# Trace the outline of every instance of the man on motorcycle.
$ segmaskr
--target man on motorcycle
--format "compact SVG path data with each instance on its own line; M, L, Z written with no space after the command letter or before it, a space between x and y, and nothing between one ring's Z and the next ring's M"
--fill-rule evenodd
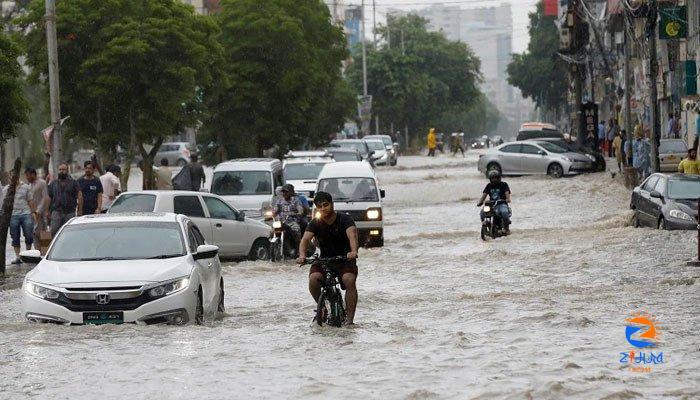
M302 265L310 242L315 237L321 249L321 257L326 258L341 256L347 257L346 261L337 266L338 276L346 292L345 299L347 310L346 324L352 325L354 318L358 296L356 286L356 280L358 272L356 261L358 257L358 239L356 226L352 218L346 214L336 213L334 209L332 196L326 192L318 192L314 198L314 203L321 216L311 221L306 230L299 246L299 257L296 262ZM323 273L320 267L312 265L309 272L309 291L317 303L321 290L321 282L323 278Z
M289 236L292 240L292 248L295 248L306 226L304 215L304 208L298 197L294 195L294 187L290 184L286 184L282 186L281 193L282 197L277 200L273 208L273 216L281 221L286 231L292 234Z
M511 211L508 204L511 202L511 192L507 183L501 181L501 174L497 171L490 171L488 175L489 179L489 184L487 184L477 205L478 207L482 206L487 196L489 196L495 214L499 216L503 224L504 234L510 234L509 226L510 224ZM482 221L486 218L482 209L481 214L481 219Z

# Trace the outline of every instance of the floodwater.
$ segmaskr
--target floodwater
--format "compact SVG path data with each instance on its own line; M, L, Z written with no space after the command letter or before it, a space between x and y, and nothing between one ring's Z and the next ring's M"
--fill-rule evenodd
M57 326L28 324L21 314L20 289L9 286L0 295L0 398L192 399L311 398L405 399L572 398L584 399L700 398L700 318L698 313L700 269L684 265L695 255L696 233L629 228L629 193L608 174L593 174L556 180L544 177L507 177L514 195L512 236L488 242L480 241L478 209L474 206L486 181L476 170L476 154L464 158L403 157L396 168L379 170L380 183L387 193L385 205L386 247L360 251L359 302L355 328L316 328L311 325L314 307L306 288L307 271L294 265L259 262L230 263L225 268L227 317L201 326ZM625 318L642 310L654 315L659 325L661 343L653 352L663 352L663 363L644 373L630 371L618 354L632 350L625 337Z

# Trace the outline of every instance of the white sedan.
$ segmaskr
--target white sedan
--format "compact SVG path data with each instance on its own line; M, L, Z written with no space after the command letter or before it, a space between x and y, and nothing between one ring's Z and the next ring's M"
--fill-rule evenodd
M195 224L186 216L169 213L136 213L127 215L92 215L74 218L60 229L43 259L37 250L24 251L20 256L24 262L38 265L26 275L23 286L23 310L27 319L34 322L50 322L64 324L90 324L119 323L153 324L164 323L178 325L190 323L202 324L204 320L224 311L224 288L217 246L206 244L204 237Z

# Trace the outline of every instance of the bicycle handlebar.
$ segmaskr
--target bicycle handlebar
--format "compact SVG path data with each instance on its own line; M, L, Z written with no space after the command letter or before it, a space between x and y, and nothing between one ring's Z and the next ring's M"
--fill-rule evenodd
M338 256L325 258L317 257L313 257L305 258L304 261L303 265L311 264L315 262L326 263L343 261L347 261L348 260L346 256Z

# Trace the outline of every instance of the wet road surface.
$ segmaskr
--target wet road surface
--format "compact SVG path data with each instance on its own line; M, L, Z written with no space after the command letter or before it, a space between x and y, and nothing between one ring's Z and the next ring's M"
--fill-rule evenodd
M697 247L694 232L667 232L629 227L629 193L605 173L553 180L545 177L506 177L513 193L513 235L486 243L480 240L477 201L486 181L476 170L476 154L464 158L403 157L396 168L379 170L380 186L388 192L385 204L385 248L360 251L359 302L355 328L316 328L311 325L314 307L306 288L308 271L289 264L258 262L230 263L225 268L227 317L203 326L85 326L69 327L28 324L21 315L20 289L10 287L0 293L0 398L167 398L180 399L319 398L460 399L471 398L578 398L583 399L700 398L700 318L698 314L700 269L684 266ZM618 355L631 349L625 338L625 319L641 309L654 314L660 325L663 362L648 373L630 372Z

